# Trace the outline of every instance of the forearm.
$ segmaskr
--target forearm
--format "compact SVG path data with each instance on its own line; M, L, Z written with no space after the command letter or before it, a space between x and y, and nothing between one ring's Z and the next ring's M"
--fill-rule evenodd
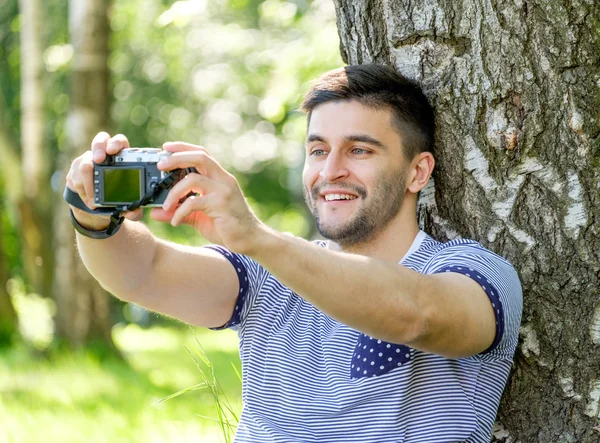
M92 276L108 291L122 300L133 301L135 295L147 280L152 271L152 266L157 248L157 241L146 226L141 223L125 220L118 232L112 237L105 239L92 239L77 233L77 245L82 261ZM89 229L103 229L105 222L101 219L91 219L79 214L77 219Z
M284 284L306 300L328 315L351 327L374 337L395 342L410 343L422 334L425 327L424 314L419 306L417 289L423 288L422 275L394 263L368 257L334 251L320 247L302 239L270 231L266 235L261 247L252 253L252 257L267 269Z

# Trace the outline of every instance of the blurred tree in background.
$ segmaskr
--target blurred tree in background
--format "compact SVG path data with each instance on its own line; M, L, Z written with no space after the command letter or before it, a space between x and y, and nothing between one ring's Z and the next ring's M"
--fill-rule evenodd
M88 145L95 135L109 126L109 70L107 64L109 53L108 44L110 32L108 22L109 0L69 0L69 23L68 21L72 57L70 65L70 102L66 123L66 132L59 164L60 176L68 171L71 160L82 154L82 146ZM64 210L64 205L58 203L55 214L56 267L54 288L56 337L61 341L77 346L99 342L112 348L109 296L85 269L76 251L74 232L70 224L68 212Z
M88 150L93 134L100 130L127 135L132 146L160 147L164 141L182 140L203 145L237 177L257 214L274 228L309 237L314 232L301 199L301 176L305 119L296 110L309 81L324 71L341 65L333 4L328 0L309 1L257 0L190 0L186 1L144 0L85 1L47 0L36 5L32 0L0 0L0 269L0 343L16 331L13 303L19 315L20 330L36 347L46 347L58 336L76 346L94 338L110 341L107 300L82 267L74 252L74 235L67 218L67 208L61 197L70 160ZM175 241L198 245L204 242L193 230L148 222L155 233ZM27 301L37 299L55 319L33 318ZM39 51L19 42L20 36L34 38ZM38 332L29 329L26 323L36 323ZM30 3L37 16L27 15Z

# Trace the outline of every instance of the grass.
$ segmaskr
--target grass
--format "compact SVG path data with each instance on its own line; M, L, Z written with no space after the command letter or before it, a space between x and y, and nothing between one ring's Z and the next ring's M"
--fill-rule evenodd
M191 387L216 380L221 389L217 401L229 400L233 413L238 415L241 408L241 386L236 334L230 331L213 331L157 326L147 329L130 326L114 328L113 335L127 362L114 359L99 362L92 354L84 352L55 355L50 358L35 357L22 348L13 349L0 355L0 443L59 442L125 442L190 442L214 443L226 441L223 432L224 416L219 417L228 406L221 404L221 410L215 409L215 391L205 387L182 392ZM196 338L205 353L200 352Z

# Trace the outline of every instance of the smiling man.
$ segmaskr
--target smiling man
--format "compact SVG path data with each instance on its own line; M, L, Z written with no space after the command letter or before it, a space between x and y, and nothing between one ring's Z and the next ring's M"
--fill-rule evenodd
M162 207L153 209L151 216L159 221L190 224L215 245L202 248L185 247L156 238L139 222L140 210L131 212L119 231L104 240L92 239L94 231L106 230L108 219L72 208L81 257L92 274L114 295L199 326L238 330L243 371L243 410L235 442L402 442L406 443L489 442L492 427L517 344L522 305L521 288L517 274L509 263L472 240L458 239L442 244L419 229L416 216L417 195L429 181L434 165L433 148L434 114L419 87L383 65L347 66L323 75L308 93L302 106L309 118L303 181L305 198L325 241L311 242L272 230L254 217L234 177L222 168L203 147L177 142L163 145L173 155L158 164L162 170L193 167L197 170L173 187ZM74 160L66 182L86 202L93 193L92 165L128 146L127 138L100 133L94 140L91 150ZM190 191L198 195L179 203Z

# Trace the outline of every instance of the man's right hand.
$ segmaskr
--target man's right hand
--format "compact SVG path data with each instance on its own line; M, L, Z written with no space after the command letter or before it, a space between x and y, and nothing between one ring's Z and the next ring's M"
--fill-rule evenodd
M101 132L95 136L92 142L91 149L75 159L72 163L66 178L67 186L72 190L77 193L88 208L95 209L94 199L93 168L94 162L99 163L105 159L107 154L114 155L125 148L129 148L129 143L126 137L121 134L111 137L107 132ZM104 215L97 215L91 214L71 206L75 217L80 224L86 228L92 230L104 230L109 224L110 220L110 216ZM128 211L123 214L125 218L135 221L139 221L143 215L143 211L141 207L133 211Z

